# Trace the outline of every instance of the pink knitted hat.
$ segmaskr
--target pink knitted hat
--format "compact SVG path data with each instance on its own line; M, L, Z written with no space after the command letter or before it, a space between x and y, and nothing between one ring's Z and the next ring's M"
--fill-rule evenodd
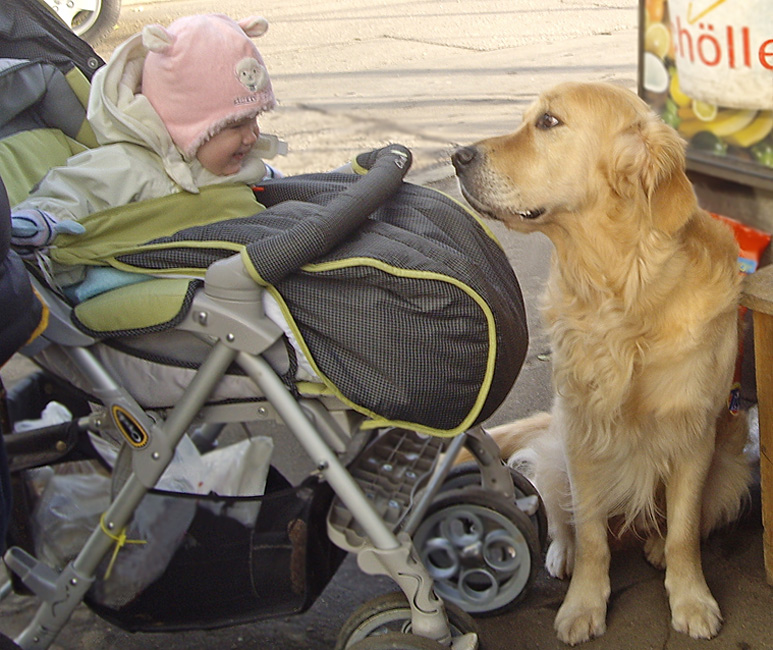
M176 145L189 158L193 158L199 147L231 123L257 115L276 106L273 91L262 57L250 38L261 36L269 28L266 19L253 17L237 22L222 14L188 16L177 20L166 29L159 25L145 26L142 35L143 44L149 51L143 64L142 91L161 118Z

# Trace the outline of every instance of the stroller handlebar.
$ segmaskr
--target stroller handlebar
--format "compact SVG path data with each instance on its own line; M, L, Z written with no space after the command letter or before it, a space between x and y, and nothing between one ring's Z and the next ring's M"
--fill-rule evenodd
M293 271L327 253L349 237L380 206L399 190L412 161L412 155L406 147L396 144L358 155L356 159L358 165L369 171L324 206L315 206L315 210L286 231L249 244L247 251L261 277L269 283L275 283Z
M400 144L392 144L379 149L374 150L357 155L355 159L357 164L361 167L367 170L371 170L377 164L386 166L392 163L401 171L400 176L401 180L410 167L412 162L412 155L409 149Z

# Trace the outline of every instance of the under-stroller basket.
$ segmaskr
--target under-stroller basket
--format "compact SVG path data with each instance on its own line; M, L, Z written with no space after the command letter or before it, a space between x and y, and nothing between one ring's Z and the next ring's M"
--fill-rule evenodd
M265 495L260 497L228 497L191 495L157 491L152 494L195 503L195 515L164 573L131 601L119 606L105 604L107 590L104 577L98 578L85 600L89 607L106 620L128 631L171 631L181 629L212 628L244 623L262 618L300 613L309 608L328 583L346 554L331 543L325 531L325 520L333 495L329 485L312 477L294 488L272 467L268 476ZM240 504L260 505L255 525L247 527L229 515L229 509ZM109 556L103 563L102 570L109 562Z

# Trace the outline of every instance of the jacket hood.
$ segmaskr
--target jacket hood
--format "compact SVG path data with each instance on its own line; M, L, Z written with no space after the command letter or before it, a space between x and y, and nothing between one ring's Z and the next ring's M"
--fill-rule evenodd
M145 96L141 94L142 70L147 51L143 45L140 33L125 42L115 50L108 63L97 71L93 77L88 109L88 117L100 145L120 143L136 144L150 149L159 156L168 175L185 190L197 193L198 189L189 165L173 142L161 119Z

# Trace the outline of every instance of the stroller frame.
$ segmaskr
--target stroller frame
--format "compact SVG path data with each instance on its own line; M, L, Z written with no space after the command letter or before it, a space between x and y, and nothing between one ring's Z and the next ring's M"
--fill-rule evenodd
M216 342L181 399L162 421L155 422L109 374L87 348L94 340L74 330L66 320L67 306L52 310L51 323L44 337L61 348L92 381L94 392L114 418L119 419L131 453L131 474L74 560L60 574L19 547L10 547L4 558L7 565L42 602L31 622L14 641L25 650L47 649L92 585L99 563L114 544L117 533L126 527L138 505L166 469L183 434L201 417L207 422L207 398L233 362L240 366L267 399L257 410L259 418L279 417L307 452L320 476L328 482L366 536L331 533L331 539L346 551L357 553L358 564L365 573L392 576L410 603L412 632L458 650L471 650L479 646L475 632L452 638L443 601L433 592L433 579L417 557L410 535L438 490L463 445L467 445L479 463L483 485L511 501L514 495L510 471L499 461L497 445L479 427L455 437L416 502L402 531L396 533L389 527L342 462L334 448L344 448L346 433L316 400L297 401L261 354L283 335L279 327L262 314L261 289L245 272L239 255L214 263L206 272L204 288L198 291L185 320L177 327ZM218 405L215 420L222 421L225 407ZM87 417L86 428L98 428L98 423ZM38 290L50 295L51 291L39 285Z

